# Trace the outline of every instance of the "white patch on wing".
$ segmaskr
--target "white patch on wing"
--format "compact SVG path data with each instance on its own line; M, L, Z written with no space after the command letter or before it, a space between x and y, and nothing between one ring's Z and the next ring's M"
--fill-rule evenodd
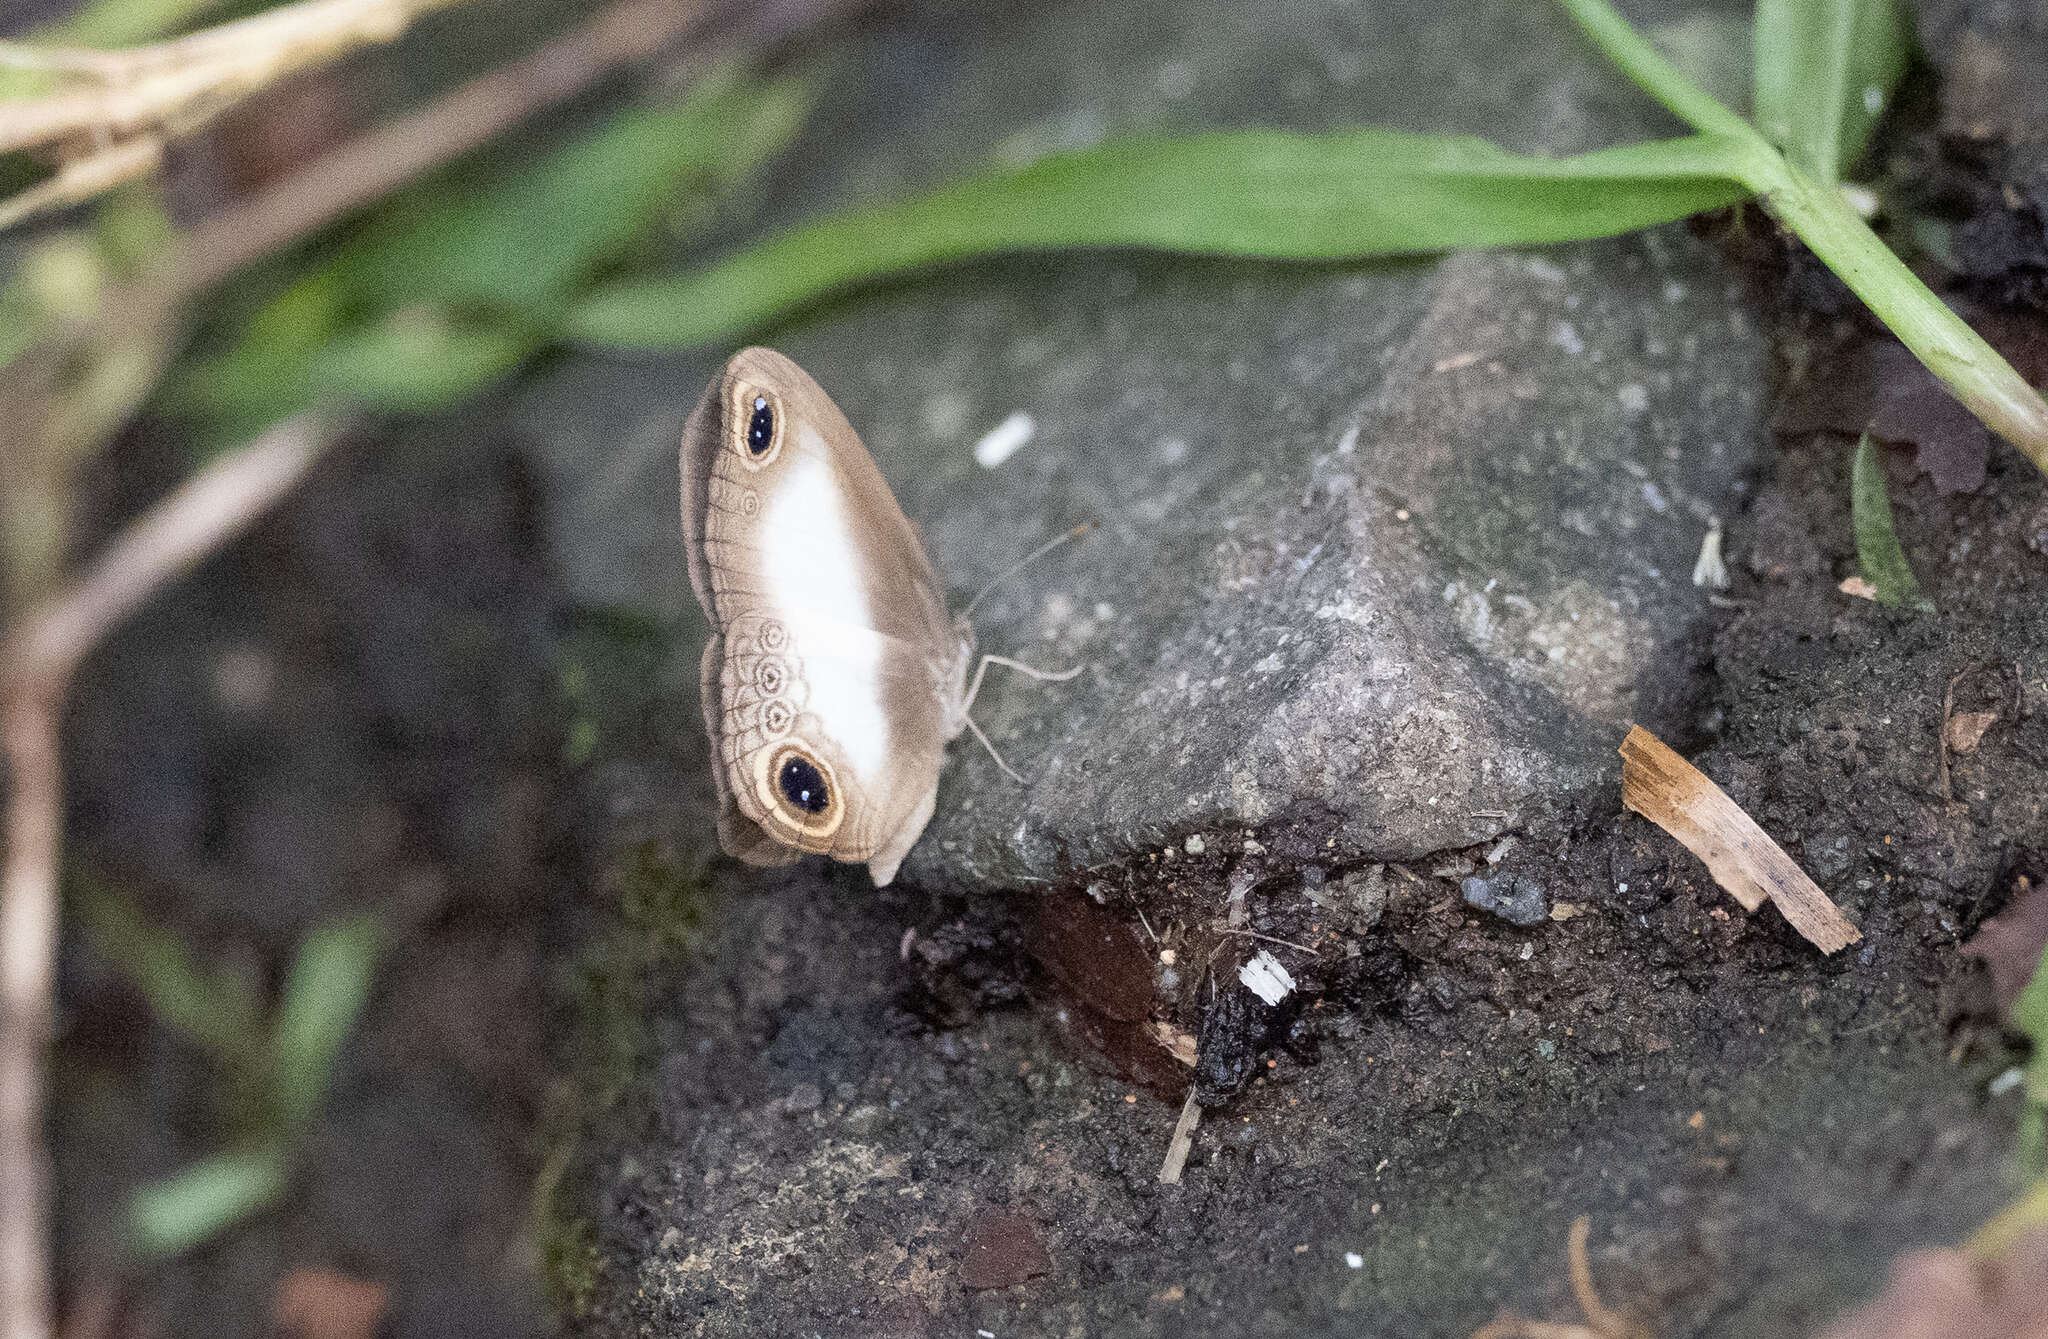
M805 424L765 509L759 537L762 573L773 608L790 631L794 647L803 660L809 693L807 709L821 720L854 772L864 779L879 775L889 751L889 734L882 703L880 669L886 640L873 629L858 551L828 449L815 431Z

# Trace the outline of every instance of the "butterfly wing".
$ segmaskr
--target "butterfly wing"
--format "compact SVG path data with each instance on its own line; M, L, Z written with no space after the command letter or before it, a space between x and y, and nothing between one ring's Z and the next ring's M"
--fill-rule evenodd
M727 853L756 864L783 863L806 851L868 864L877 884L886 884L933 812L945 744L957 731L968 646L947 616L936 576L916 534L850 425L816 382L784 356L759 347L736 354L693 412L682 441L682 502L692 585L714 628L700 676L720 798L719 834Z

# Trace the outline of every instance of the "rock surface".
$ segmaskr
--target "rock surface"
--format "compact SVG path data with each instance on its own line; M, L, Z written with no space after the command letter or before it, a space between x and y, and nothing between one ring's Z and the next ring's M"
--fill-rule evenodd
M1074 523L1096 530L992 593L975 614L982 649L1085 672L1065 686L994 674L977 714L1026 787L967 742L943 778L937 816L904 873L924 885L1043 884L1196 833L1325 821L1344 852L1393 859L1482 842L1599 799L1627 721L1665 722L1686 693L1707 596L1688 579L1711 517L1732 510L1760 432L1761 339L1707 248L1676 227L1609 243L1348 269L1235 266L1110 256L1000 262L891 287L765 334L834 392L891 479L961 603L1010 563ZM1386 5L1291 8L1276 30L1228 4L1208 7L1065 6L1028 23L939 26L952 42L918 94L832 126L818 150L825 162L855 161L882 140L880 178L927 175L930 144L970 162L1020 121L1011 71L1065 69L1040 112L1055 127L1385 124L1482 131L1555 153L1663 128L1606 109L1607 83L1560 15L1482 4L1442 21ZM674 497L675 441L716 356L648 364L582 360L533 388L518 417L557 497L555 542L576 595L675 627L685 660L701 637L682 576ZM880 82L931 33L901 29L870 44L842 80ZM1512 80L1442 79L1451 33L1462 50L1519 50ZM1031 439L994 469L976 463L974 441L1018 411L1035 425ZM700 732L687 730L672 756L689 773L705 767ZM820 207L841 197L827 171L794 187ZM1119 58L1049 66L1100 44Z

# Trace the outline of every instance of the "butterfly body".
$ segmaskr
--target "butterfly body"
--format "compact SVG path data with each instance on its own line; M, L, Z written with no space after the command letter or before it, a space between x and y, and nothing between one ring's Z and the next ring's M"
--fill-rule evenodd
M684 430L681 453L682 513L692 587L713 628L701 662L702 699L720 805L717 831L726 852L756 865L784 864L810 852L867 864L877 884L887 884L933 812L946 745L965 728L972 631L947 615L942 589L922 545L856 433L824 391L796 364L773 350L752 347L735 355L705 393Z

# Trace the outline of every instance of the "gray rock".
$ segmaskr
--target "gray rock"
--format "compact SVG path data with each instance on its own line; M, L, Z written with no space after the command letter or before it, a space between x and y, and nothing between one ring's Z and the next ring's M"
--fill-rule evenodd
M1626 721L1659 722L1684 698L1705 596L1687 578L1711 516L1731 511L1760 432L1761 343L1714 256L1678 226L1606 243L1338 268L1229 265L1117 254L1000 261L886 286L761 335L802 362L843 405L921 529L959 604L1017 558L1077 521L1097 528L994 592L975 614L982 649L1085 673L1064 686L994 672L976 715L1028 786L1017 786L971 743L954 751L931 826L904 868L913 885L1034 885L1180 841L1183 831L1317 825L1341 856L1404 859L1532 828L1605 792ZM1371 123L1479 132L1555 153L1668 128L1608 79L1561 16L1541 6L1418 6L1294 5L1269 16L1231 7L1079 5L998 32L941 28L960 42L909 91L835 120L802 187L815 210L998 152L1025 154L1101 133L1153 126ZM684 413L724 352L652 362L574 359L530 390L516 414L548 481L556 551L576 598L637 613L674 632L675 693L692 695L699 626L684 584L672 460ZM1035 421L1033 440L993 470L974 462L973 441L1020 409ZM901 37L881 39L844 71L852 107L872 80L900 79ZM1508 51L1483 80L1444 78L1482 51ZM702 739L669 741L684 771L704 768ZM709 815L696 812L686 837L710 843Z
M1460 886L1462 899L1468 905L1496 916L1514 925L1526 927L1542 923L1548 916L1548 902L1541 884L1516 874L1497 874L1489 877L1469 876L1463 879Z

